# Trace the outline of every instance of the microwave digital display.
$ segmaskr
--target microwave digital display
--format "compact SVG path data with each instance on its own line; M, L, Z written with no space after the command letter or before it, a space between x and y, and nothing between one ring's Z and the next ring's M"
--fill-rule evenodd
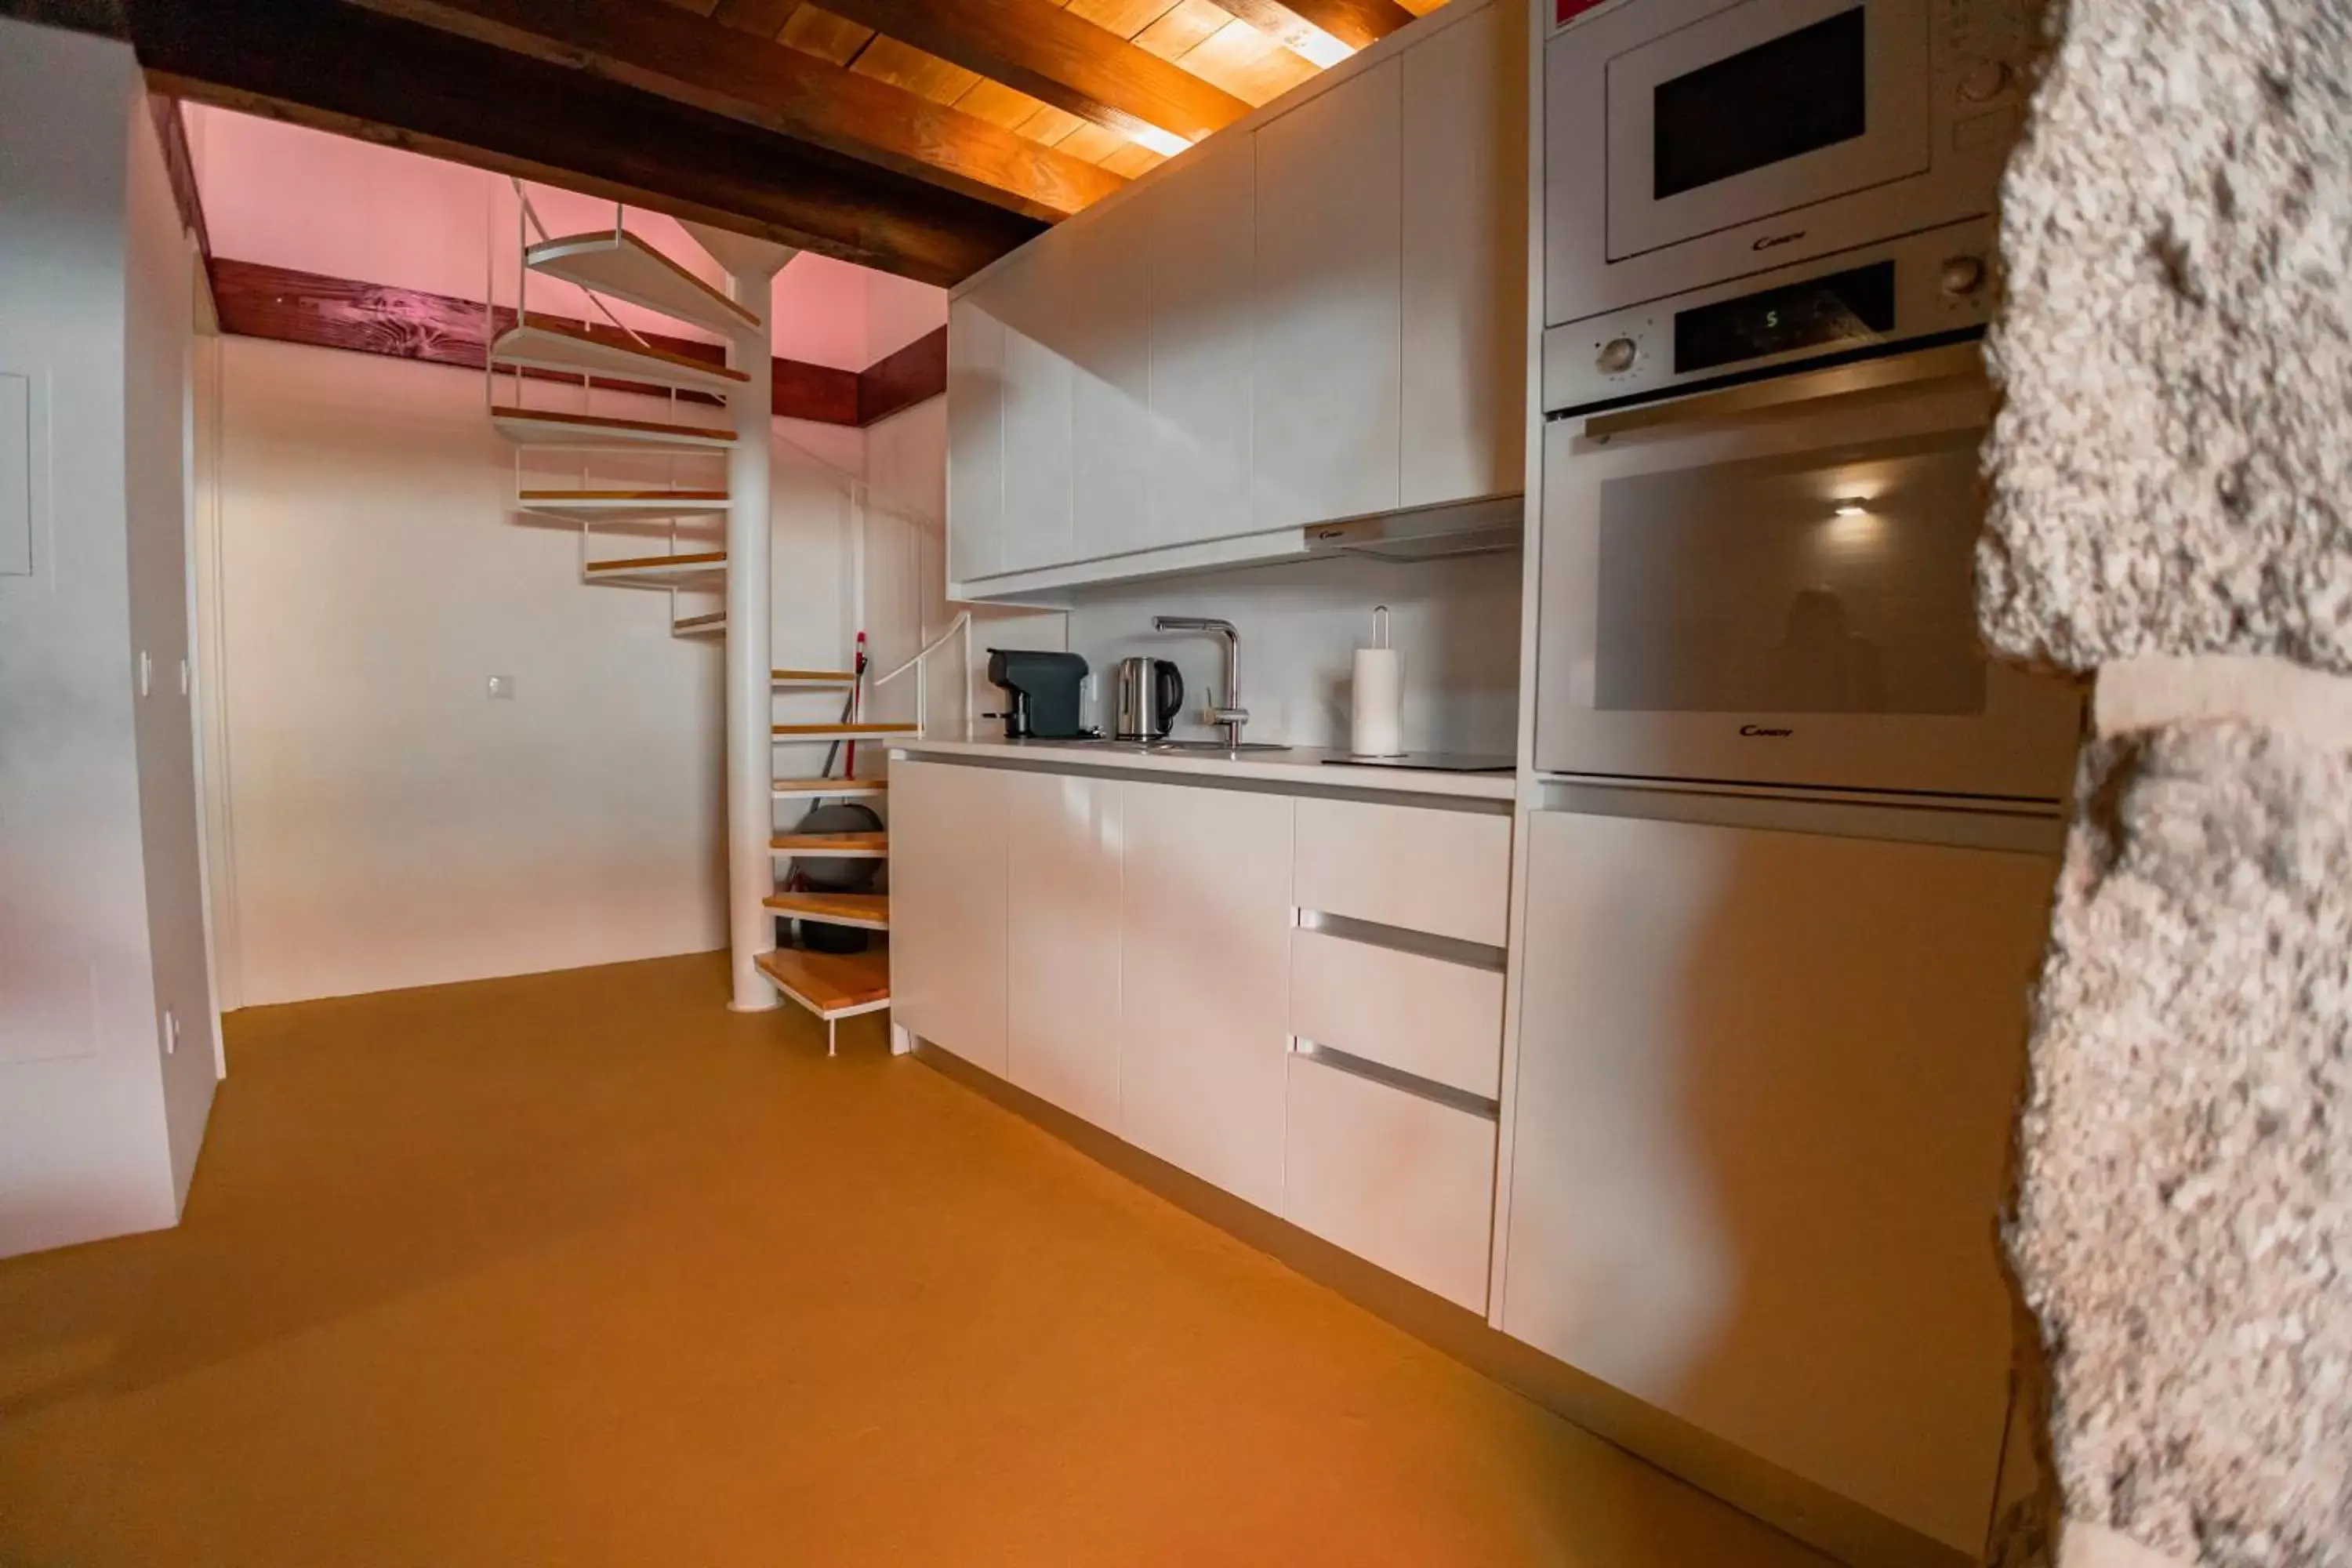
M1674 322L1674 369L1678 374L1708 369L1804 348L1874 341L1895 326L1895 263L1892 259L1678 312Z
M1662 83L1653 89L1654 197L1659 200L1862 136L1867 128L1865 7L1861 5Z

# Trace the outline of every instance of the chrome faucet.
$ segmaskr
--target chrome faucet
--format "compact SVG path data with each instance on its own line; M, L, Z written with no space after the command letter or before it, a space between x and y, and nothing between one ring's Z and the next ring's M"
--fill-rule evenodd
M1231 622L1218 618L1176 616L1154 616L1154 631L1195 631L1214 634L1223 639L1224 679L1222 705L1210 708L1209 720L1223 727L1228 749L1239 749L1243 729L1251 715L1239 704L1239 633Z

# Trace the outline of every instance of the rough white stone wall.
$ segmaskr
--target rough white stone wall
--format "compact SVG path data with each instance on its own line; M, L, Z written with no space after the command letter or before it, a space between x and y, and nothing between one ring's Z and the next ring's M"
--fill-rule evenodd
M2002 195L2008 300L1991 347L2005 401L1988 448L1992 506L1979 563L1986 636L2010 656L2080 671L2124 660L2083 779L2038 1005L2010 1255L2042 1331L2052 1485L2045 1510L2011 1519L2002 1561L2031 1560L2061 1516L2058 1557L2071 1568L2171 1561L2213 1568L2339 1568L2352 1555L2352 754L2342 731L2352 697L2314 689L2315 672L2352 673L2352 0L2072 0Z

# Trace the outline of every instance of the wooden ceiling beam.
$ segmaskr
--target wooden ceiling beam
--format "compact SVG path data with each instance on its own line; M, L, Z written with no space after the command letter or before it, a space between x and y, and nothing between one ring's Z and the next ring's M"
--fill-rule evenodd
M360 137L697 220L942 286L954 283L1042 230L1039 221L938 184L596 77L347 5L273 0L131 0L131 35L152 84L180 96Z
M1048 0L824 0L823 8L1111 130L1145 140L1165 153L1212 133L1249 113L1248 103Z
M1121 177L961 110L684 10L640 0L348 0L356 6L439 29L801 140L1049 221L1072 214L1125 184Z
M1416 19L1395 0L1213 0L1222 9L1254 26L1320 66L1335 64L1323 37L1335 39L1351 50L1361 50Z

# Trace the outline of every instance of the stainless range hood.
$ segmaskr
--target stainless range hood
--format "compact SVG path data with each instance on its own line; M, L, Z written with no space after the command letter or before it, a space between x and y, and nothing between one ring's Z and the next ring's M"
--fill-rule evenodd
M1310 525L1303 531L1309 554L1353 553L1394 562L1417 562L1450 556L1509 551L1522 546L1524 510L1523 497L1512 496L1377 515L1339 522Z

